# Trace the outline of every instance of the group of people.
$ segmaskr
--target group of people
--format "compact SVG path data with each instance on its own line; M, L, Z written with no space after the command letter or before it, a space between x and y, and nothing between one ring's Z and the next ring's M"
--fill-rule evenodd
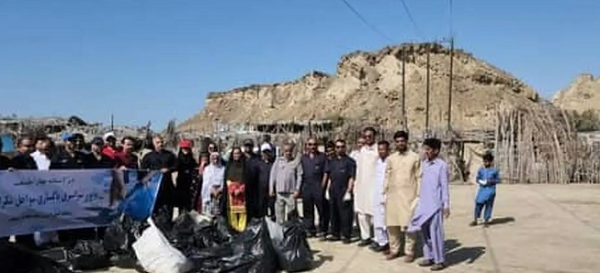
M108 133L103 137L96 137L91 140L88 150L85 146L85 141L82 134L63 134L64 146L60 148L55 146L52 140L46 137L35 138L25 135L18 138L16 153L10 158L0 154L0 170L41 170L93 169L128 168L137 168L137 156L132 152L136 139L132 137L124 137L121 142L121 147L117 148L115 135ZM72 241L78 239L92 239L102 235L103 229L82 229L66 231L41 233L16 237L17 243L30 248L35 248L53 241L57 241L59 236L61 241ZM3 145L0 140L0 151ZM8 238L1 238L0 240L8 240Z
M391 142L384 140L376 141L377 131L369 126L363 130L356 150L347 155L347 142L342 139L325 143L322 152L317 138L312 137L306 140L302 150L298 150L295 143L285 143L280 147L273 146L269 135L265 135L257 146L252 139L245 139L240 146L232 147L227 155L221 154L216 143L209 143L196 160L191 140L181 140L177 155L165 149L163 140L159 135L152 138L152 150L139 159L133 151L137 139L125 136L118 146L114 134L93 138L89 151L84 148L85 141L81 135L64 134L65 149L52 149L52 142L46 138L33 139L25 135L17 141L17 153L11 160L0 155L0 170L34 170L118 168L125 169L156 170L163 173L161 184L155 204L155 213L164 212L172 219L173 208L178 207L182 211L195 210L205 215L224 216L232 230L242 232L250 219L267 217L282 223L297 214L297 200L301 199L303 220L309 236L328 241L340 241L350 245L355 220L360 231L359 247L369 246L373 251L384 253L387 260L391 260L404 255L404 261L409 263L415 260L414 246L419 233L423 239L423 260L419 264L435 271L444 269L445 263L443 222L450 214L449 187L449 167L440 156L441 141L432 137L423 141L424 158L408 148L409 135L403 131L396 132L392 138L396 148L392 151ZM499 182L498 172L493 167L493 155L487 154L484 158L485 164L477 175L480 187L475 209L475 219L470 225L477 225L481 211L485 209L485 225L489 224L495 195L495 184ZM58 232L59 239L71 240L101 233L102 229L85 230ZM17 243L32 247L39 245L39 240L28 236L17 236Z
M384 253L387 260L392 260L404 255L404 261L408 263L413 262L415 258L414 248L417 234L421 234L423 241L423 249L424 259L418 265L430 267L434 271L444 269L445 265L443 218L450 216L450 210L448 186L449 175L448 164L439 156L441 141L434 138L424 139L423 146L425 158L408 148L408 134L401 130L394 134L395 151L391 151L390 142L383 140L376 142L377 132L374 128L369 127L364 129L358 141L358 149L347 155L345 142L339 139L335 144L335 153L326 163L323 184L325 189L324 194L328 202L322 202L322 208L329 203L331 216L321 218L321 229L319 235L330 241L337 241L341 239L344 243L351 243L351 232L355 219L360 231L360 240L357 246L364 247L369 246L373 251ZM331 229L327 229L326 219L331 220ZM312 209L305 206L305 212ZM404 249L400 248L404 240Z

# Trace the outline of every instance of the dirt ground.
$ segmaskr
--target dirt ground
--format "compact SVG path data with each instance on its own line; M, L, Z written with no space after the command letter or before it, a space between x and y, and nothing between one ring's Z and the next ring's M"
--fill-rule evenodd
M472 186L452 186L451 191L451 202L452 214L445 224L448 267L444 272L480 272L539 273L543 272L554 273L571 272L569 273L600 272L600 193L600 185L499 185L494 214L496 223L487 229L482 227L468 227L468 223L472 218L472 205L476 188ZM311 246L315 251L315 269L310 272L333 273L352 273L375 272L379 273L410 272L429 272L428 269L419 268L416 264L404 264L401 260L385 261L381 254L376 254L367 249L339 243L327 243L311 240ZM118 273L127 273L135 271L114 268L105 272Z

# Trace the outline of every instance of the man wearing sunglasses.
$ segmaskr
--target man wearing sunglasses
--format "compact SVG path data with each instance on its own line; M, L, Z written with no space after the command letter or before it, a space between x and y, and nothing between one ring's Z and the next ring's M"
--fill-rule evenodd
M329 240L334 241L338 241L343 238L343 243L348 245L351 241L352 224L354 216L353 201L353 193L354 181L356 173L356 162L346 155L346 142L343 140L337 140L335 144L336 156L327 164L326 171L328 176L327 195L330 202L331 214L330 213L331 227L331 233Z
M329 226L329 206L328 202L325 198L325 188L327 181L327 176L325 173L325 169L327 162L327 155L318 151L317 142L316 138L310 137L306 143L306 152L301 159L301 163L303 171L302 180L302 190L301 188L303 209L304 223L308 231L310 237L317 235L324 238L327 234ZM319 227L318 234L315 224L315 214L314 216L315 206L319 217Z

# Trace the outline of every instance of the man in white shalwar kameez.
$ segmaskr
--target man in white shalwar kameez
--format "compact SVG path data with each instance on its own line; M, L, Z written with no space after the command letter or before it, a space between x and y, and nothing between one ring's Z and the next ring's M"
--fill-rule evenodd
M385 141L378 142L378 148L379 158L377 161L375 169L375 180L374 187L375 187L373 199L373 215L374 237L374 241L370 248L376 252L384 252L389 250L389 245L387 229L385 219L385 201L384 197L385 177L387 158L389 154L389 142Z
M361 242L357 245L362 246L366 246L371 244L372 219L373 211L373 202L375 169L377 161L379 157L377 149L377 145L375 142L376 131L373 127L368 127L363 130L363 137L365 140L365 144L361 149L356 158L357 169L354 193L355 193L354 200L355 209L360 230Z

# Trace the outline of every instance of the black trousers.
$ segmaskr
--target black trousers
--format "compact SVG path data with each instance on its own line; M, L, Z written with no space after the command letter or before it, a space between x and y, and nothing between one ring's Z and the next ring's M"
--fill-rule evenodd
M342 237L346 239L350 239L352 234L352 226L354 215L353 205L353 201L343 201L344 194L330 194L330 209L331 213L330 217L331 223L331 235L335 237Z
M319 226L318 231L323 233L329 233L330 214L329 201L325 199L325 189L319 185L318 187L309 188L307 187L302 190L302 198L303 210L304 224L307 229L311 234L317 232L317 229L315 225L315 206L319 216Z

